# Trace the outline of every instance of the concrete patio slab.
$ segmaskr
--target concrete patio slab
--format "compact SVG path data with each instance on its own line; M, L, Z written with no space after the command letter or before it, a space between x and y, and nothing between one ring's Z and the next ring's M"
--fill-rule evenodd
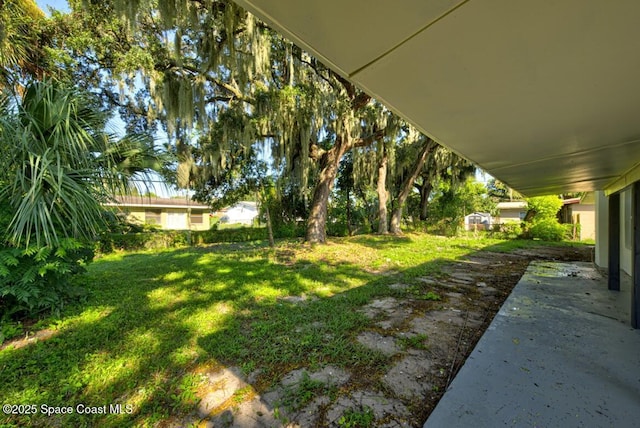
M457 427L472 427L477 428L503 426L532 427L640 427L640 331L631 329L624 294L629 292L629 283L619 292L608 291L606 281L590 263L563 263L533 262L514 289L437 406L425 424L424 428Z

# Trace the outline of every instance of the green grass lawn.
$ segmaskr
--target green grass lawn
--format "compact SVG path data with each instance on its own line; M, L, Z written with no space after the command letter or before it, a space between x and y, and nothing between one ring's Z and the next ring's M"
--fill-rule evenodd
M447 239L429 235L412 234L402 237L364 236L332 240L329 245L311 248L292 241L282 242L273 250L258 244L230 244L166 251L113 254L94 261L83 280L90 293L84 303L66 308L61 318L48 321L44 327L54 330L53 337L17 349L10 346L0 352L0 404L35 405L36 415L10 416L0 413L0 422L12 426L35 424L50 426L150 426L174 416L192 412L201 395L201 382L204 374L225 366L239 366L246 374L260 368L258 380L247 393L262 392L291 370L300 367L318 367L328 363L353 370L377 370L389 363L387 358L359 345L354 338L370 321L356 310L374 298L402 292L390 289L387 284L418 276L437 273L442 263L487 247L497 252L536 244L531 241L502 241L486 239ZM109 413L109 405L122 404L122 414L79 415L77 406L82 405ZM72 406L72 414L44 416L42 410L64 410L62 406ZM304 306L284 298L303 295L308 301Z

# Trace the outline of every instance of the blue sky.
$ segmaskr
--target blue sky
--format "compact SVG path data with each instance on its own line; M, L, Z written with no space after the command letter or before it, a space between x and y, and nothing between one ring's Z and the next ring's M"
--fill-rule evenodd
M55 9L65 12L69 10L68 4L66 0L36 0L37 5L46 13L48 14L49 10L48 5Z

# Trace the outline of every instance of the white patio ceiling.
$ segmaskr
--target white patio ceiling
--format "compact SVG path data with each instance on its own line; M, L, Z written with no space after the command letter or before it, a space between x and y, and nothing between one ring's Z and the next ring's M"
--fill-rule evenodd
M605 188L640 162L640 2L636 0L398 0L234 0L411 122L425 133L525 194L532 195Z

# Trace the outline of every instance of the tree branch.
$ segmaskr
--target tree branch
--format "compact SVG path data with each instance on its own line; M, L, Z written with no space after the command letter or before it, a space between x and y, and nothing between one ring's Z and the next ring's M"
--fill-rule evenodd
M334 82L322 73L317 66L317 61L316 59L313 63L300 58L300 62L307 65L313 69L318 77L319 77L332 87L334 90L337 89Z
M366 147L379 140L386 136L387 128L384 128L375 130L372 134L366 137L356 140L353 147Z
M318 146L316 143L311 140L309 140L309 157L314 160L317 161L321 160L323 156L327 153L327 151Z
M233 98L248 102L243 93L237 87L225 82L223 82L211 76L206 73L204 73L195 66L186 64L178 65L175 60L169 59L164 69L167 70L173 69L174 70L184 70L196 75L203 75L206 80L224 89L232 94Z

